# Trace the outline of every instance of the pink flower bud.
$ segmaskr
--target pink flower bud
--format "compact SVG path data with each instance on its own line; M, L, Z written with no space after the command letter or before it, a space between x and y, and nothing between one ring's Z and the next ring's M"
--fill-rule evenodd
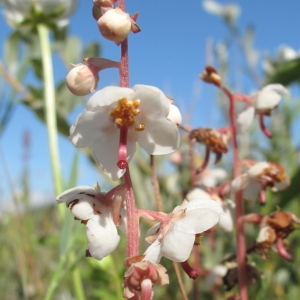
M97 71L92 67L87 65L81 64L76 64L78 65L73 65L73 67L68 74L66 78L66 83L69 90L74 94L78 96L83 96L88 94L94 91L97 87L99 79L98 71Z
M117 7L117 8L106 11L98 21L98 26L101 33L103 37L118 44L122 43L127 37L131 30L135 33L141 31L137 25L134 20L130 16L130 15L126 13L121 9Z

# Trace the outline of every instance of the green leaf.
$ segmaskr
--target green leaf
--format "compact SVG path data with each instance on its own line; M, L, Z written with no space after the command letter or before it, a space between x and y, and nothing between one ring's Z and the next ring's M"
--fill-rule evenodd
M296 58L298 59L291 60L281 64L276 67L276 69L275 73L267 78L267 82L268 84L273 83L280 83L284 85L289 85L295 82L299 82L300 80L300 58Z
M90 57L99 57L100 55L100 45L97 43L91 43L84 49L83 54L83 58Z

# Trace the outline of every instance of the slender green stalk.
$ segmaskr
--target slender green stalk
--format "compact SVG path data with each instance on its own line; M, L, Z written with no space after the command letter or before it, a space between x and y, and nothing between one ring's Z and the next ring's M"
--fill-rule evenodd
M50 156L52 172L53 179L54 183L55 193L58 194L63 191L59 154L57 136L56 108L55 97L55 91L53 71L52 55L50 42L49 35L49 31L46 25L40 24L37 26L42 56L43 75L44 83L44 96L45 104L46 122L48 133L48 140Z

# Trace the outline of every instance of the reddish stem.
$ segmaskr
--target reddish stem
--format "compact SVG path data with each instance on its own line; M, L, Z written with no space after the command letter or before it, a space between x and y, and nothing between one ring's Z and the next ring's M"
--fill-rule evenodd
M239 94L237 93L232 95L234 100L240 101L242 102L246 102L250 104L252 103L252 98L246 95L242 94Z
M265 127L264 120L264 116L263 114L259 114L259 124L262 131L265 135L266 137L271 138L272 138L272 133Z
M238 267L239 289L239 293L242 300L248 300L247 285L246 259L246 247L244 231L244 224L242 220L244 215L243 198L243 194L242 190L235 193L236 209L237 235L236 234L237 244L237 263ZM237 135L235 115L235 104L234 97L228 89L224 87L220 87L222 91L226 94L229 100L229 111L230 125L232 136L233 159L234 161L234 177L240 176L240 161L238 151Z
M198 276L199 275L196 269L192 268L189 264L188 261L185 261L180 263L181 266L184 271L189 277L190 278L195 280Z
M210 155L210 151L209 147L206 147L205 156L204 160L201 166L196 170L196 174L198 175L206 169L209 162Z
M139 222L138 211L135 204L135 199L131 180L129 168L127 168L125 174L123 175L123 179L125 187L126 195L126 199L127 221L127 257L135 256L138 255L139 251Z

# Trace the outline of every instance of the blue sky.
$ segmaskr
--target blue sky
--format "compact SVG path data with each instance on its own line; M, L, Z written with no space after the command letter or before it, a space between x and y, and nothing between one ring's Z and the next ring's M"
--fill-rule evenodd
M198 75L206 64L206 45L209 40L215 44L229 36L229 32L221 19L204 11L200 1L153 1L128 0L126 7L130 15L139 10L139 17L137 22L141 29L141 33L129 35L130 69L130 84L145 84L157 86L170 96L175 99L177 105L185 112L193 107L193 116L192 121L195 126L213 126L218 120L218 109L214 100L215 90L199 81ZM244 1L235 1L241 8L241 14L237 22L242 32L250 24L255 27L255 34L254 47L260 51L275 54L278 47L283 44L288 45L297 50L300 49L300 40L298 30L300 26L300 19L297 13L300 9L300 0L263 0ZM18 189L22 167L22 135L25 129L31 133L32 143L30 165L30 180L33 190L45 194L53 193L45 127L26 108L19 106L15 111L8 125L0 139L0 143L11 176ZM94 41L100 42L102 47L102 56L109 59L118 60L120 55L120 47L103 39L99 33L96 22L91 15L92 0L79 0L78 9L70 21L70 34L78 36L84 44ZM101 176L92 170L85 159L81 156L80 175L78 184L92 185L95 181L99 181ZM64 176L68 173L71 158L75 150L65 138L59 138ZM118 82L117 71L102 71L98 89ZM3 43L11 30L1 15L0 17L0 54L3 58ZM7 193L7 180L1 161L0 166L0 197ZM232 63L236 66L243 64L243 60L237 48L232 48L231 54ZM54 66L60 71L56 74L58 78L62 78L67 74L58 66ZM245 81L243 92L248 93L253 87ZM70 120L74 121L79 110L70 116ZM227 4L232 2L220 0L220 3Z

